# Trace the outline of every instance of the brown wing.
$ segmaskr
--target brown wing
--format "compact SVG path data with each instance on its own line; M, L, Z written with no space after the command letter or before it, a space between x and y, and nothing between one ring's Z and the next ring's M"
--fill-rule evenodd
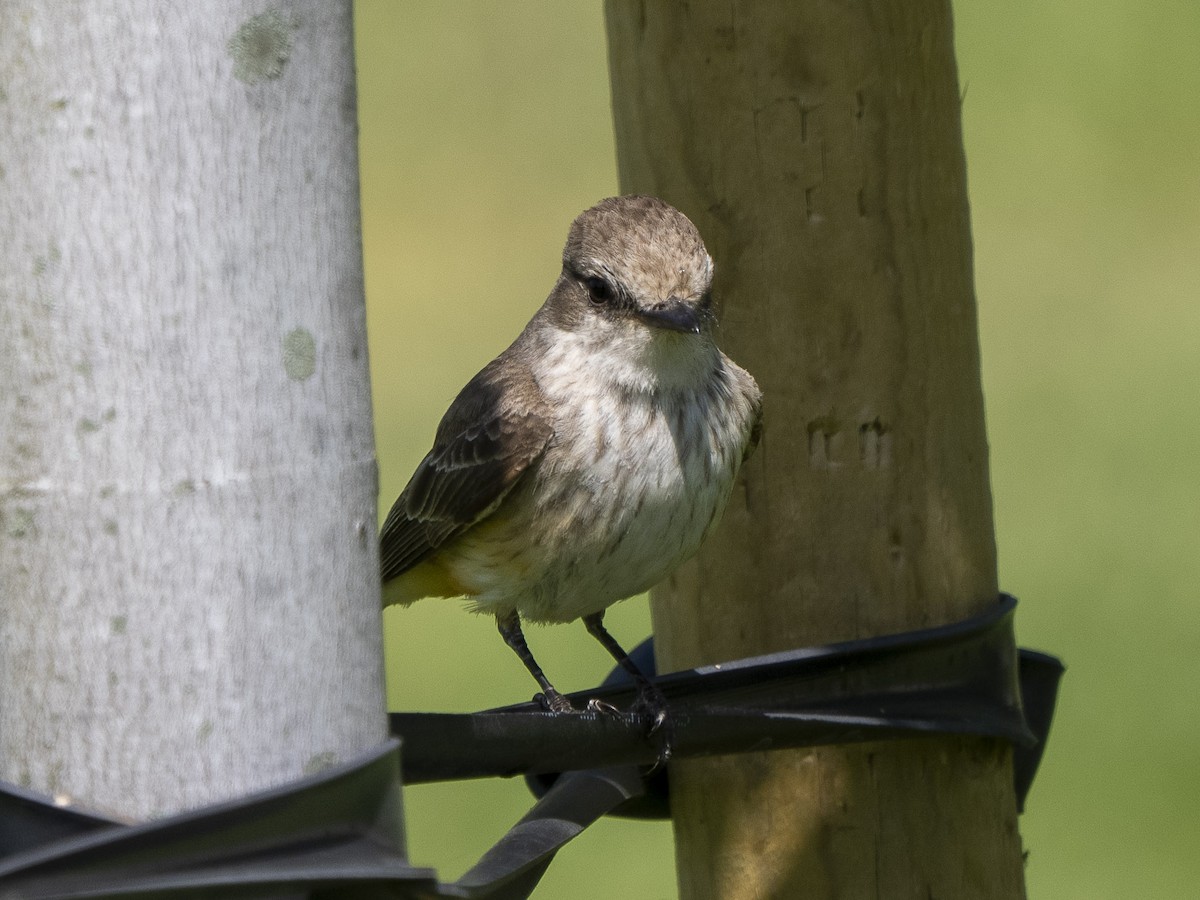
M554 431L542 397L528 371L502 356L475 376L453 402L438 427L433 448L422 461L386 518L381 534L381 573L384 584L408 570L493 510L545 449Z

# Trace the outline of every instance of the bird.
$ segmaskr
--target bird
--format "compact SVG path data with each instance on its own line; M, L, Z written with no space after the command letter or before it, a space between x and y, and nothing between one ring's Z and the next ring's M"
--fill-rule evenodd
M604 627L605 609L658 583L696 553L722 516L741 467L760 440L763 397L753 377L719 350L714 338L713 262L695 225L672 205L650 195L610 196L580 214L569 227L559 276L545 301L512 344L474 376L454 399L437 427L434 442L388 513L379 537L384 606L407 605L425 597L466 598L470 610L494 616L500 634L540 686L535 700L554 714L575 710L546 676L528 648L521 622L564 623L578 619L638 684L637 711L651 714L654 729L665 719L665 700Z

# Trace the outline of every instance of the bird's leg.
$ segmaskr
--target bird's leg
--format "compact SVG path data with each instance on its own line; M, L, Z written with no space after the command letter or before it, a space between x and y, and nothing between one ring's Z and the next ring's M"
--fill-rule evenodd
M605 628L603 623L604 611L582 617L588 631L610 654L633 679L637 686L638 698L634 708L646 713L651 723L649 733L654 734L668 722L668 711L666 699L661 692L636 665L620 645ZM659 762L670 756L669 737L663 749L664 756Z
M506 643L517 655L542 689L542 693L534 698L549 711L559 713L574 711L570 701L556 690L544 674L529 649L522 631L519 616L515 611L505 614L496 616L498 630Z

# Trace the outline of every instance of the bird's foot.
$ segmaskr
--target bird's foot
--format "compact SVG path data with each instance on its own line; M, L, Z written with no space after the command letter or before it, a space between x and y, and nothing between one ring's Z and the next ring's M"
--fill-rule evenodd
M657 697L657 703L653 700L643 703L640 697L627 711L623 711L609 702L595 698L589 700L586 707L587 711L625 722L648 721L644 736L655 744L658 757L646 773L647 776L657 771L668 762L672 754L671 746L672 734L669 714L665 704L665 700L657 689L653 689Z
M556 690L551 687L542 692L534 695L533 701L541 705L546 711L557 714L577 712L568 699Z
M628 711L628 715L645 719L647 723L646 737L655 739L659 752L656 768L667 761L671 754L671 730L668 706L664 695L646 676L605 628L603 622L604 610L581 617L588 631L610 654L633 680L637 687L637 698Z
M625 719L626 715L616 706L606 701L595 698L589 699L584 709L576 709L567 698L554 689L548 691L536 694L532 700L537 703L546 711L554 713L581 713L585 712L602 715L618 719Z

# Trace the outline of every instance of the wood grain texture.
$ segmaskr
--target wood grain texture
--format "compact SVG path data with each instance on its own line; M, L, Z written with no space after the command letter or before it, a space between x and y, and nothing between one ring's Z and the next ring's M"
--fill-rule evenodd
M723 348L756 377L765 394L765 432L717 535L652 598L656 639L663 670L943 623L978 612L995 599L997 584L959 100L949 4L939 0L793 3L649 3L608 0L607 20L621 190L658 194L696 221L716 262L715 292L722 307ZM674 763L671 772L681 896L685 898L1015 898L1025 894L1008 749L983 741L933 739Z
M170 813L285 782L375 745L386 737L375 528L376 475L368 382L360 247L354 75L350 4L302 0L277 4L81 1L58 4L7 2L0 11L0 132L3 138L0 246L0 777L131 819Z

